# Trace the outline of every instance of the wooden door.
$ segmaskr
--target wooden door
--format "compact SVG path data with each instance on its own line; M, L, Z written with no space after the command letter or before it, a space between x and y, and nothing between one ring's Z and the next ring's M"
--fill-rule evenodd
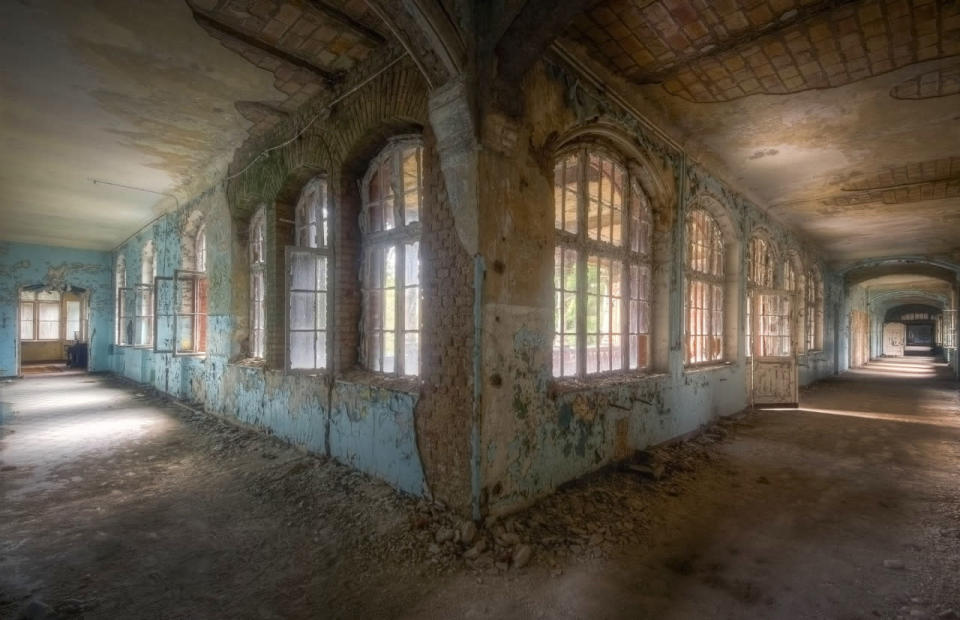
M759 289L753 293L751 318L753 339L751 403L756 406L765 405L797 406L799 401L798 394L798 371L796 351L795 308L795 294L783 291Z

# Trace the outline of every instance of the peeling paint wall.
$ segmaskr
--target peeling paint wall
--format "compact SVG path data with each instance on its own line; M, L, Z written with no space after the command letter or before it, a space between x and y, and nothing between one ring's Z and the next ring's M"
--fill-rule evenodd
M749 402L743 337L746 288L746 248L750 234L759 227L766 229L780 252L796 252L808 266L815 264L828 276L816 249L797 239L744 197L731 190L648 127L597 92L588 90L562 68L547 64L534 69L524 82L525 117L514 121L517 138L507 144L490 137L490 118L482 133L486 148L480 153L481 205L480 249L488 266L483 287L482 334L482 410L480 440L480 501L486 511L497 514L523 506L565 482L632 455L636 450L694 432L718 417L741 411ZM567 135L611 136L639 158L651 180L644 186L654 206L652 365L646 376L624 374L573 381L552 379L554 214L553 153ZM705 368L683 367L683 223L688 206L696 196L712 196L723 206L722 225L727 232L726 338L727 363ZM834 371L830 312L835 300L829 296L825 312L824 351L802 356L800 382L807 383Z
M384 480L399 489L417 495L430 495L462 508L469 500L468 421L459 412L470 406L469 354L472 299L471 261L458 240L437 159L435 142L427 122L427 100L421 77L409 63L400 63L328 112L308 106L283 131L318 113L311 133L257 161L225 188L219 186L152 224L121 247L129 284L139 280L141 249L152 240L158 251L158 276L169 276L184 263L185 235L195 228L198 211L206 224L209 297L207 352L204 356L175 356L148 348L114 347L113 371L190 402L210 412L259 428L314 453L326 455ZM356 369L359 287L357 178L389 136L408 132L422 127L424 188L421 284L425 319L432 327L422 335L420 380L387 379ZM325 174L334 207L334 308L330 330L336 344L331 369L312 375L285 372L284 367L285 280L284 247L290 243L292 208L302 186L316 174ZM266 207L267 360L249 360L249 276L247 234L250 218L261 205ZM447 310L442 317L430 317L430 310L442 306ZM161 334L159 348L169 348Z
M61 288L65 285L86 289L90 293L89 338L89 368L93 371L110 370L109 352L114 322L111 261L109 253L16 243L0 242L0 377L14 376L18 373L17 328L19 287L42 284Z

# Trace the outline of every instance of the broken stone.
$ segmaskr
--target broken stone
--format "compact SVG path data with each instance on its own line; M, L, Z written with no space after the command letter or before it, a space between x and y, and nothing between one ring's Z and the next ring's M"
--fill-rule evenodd
M460 541L465 544L468 545L472 543L477 534L477 526L471 521L468 520L463 522L460 529Z
M903 561L898 559L888 559L883 561L883 567L890 569L901 570L905 568Z
M514 568L519 569L523 568L530 561L533 552L531 547L528 545L519 545L515 551L512 558L512 561Z
M438 529L435 535L435 541L438 543L442 543L453 540L455 534L452 528L444 527Z
M941 612L937 615L938 620L956 620L960 619L960 615L955 610L951 609L946 610Z
M441 550L440 546L434 543L432 543L428 546L428 550L427 548L429 554L434 555L438 554Z
M469 549L464 553L464 557L468 559L473 559L478 557L485 551L487 547L487 543L485 539L481 538L474 546Z
M512 532L505 532L499 536L499 541L505 546L512 546L520 543L520 536Z

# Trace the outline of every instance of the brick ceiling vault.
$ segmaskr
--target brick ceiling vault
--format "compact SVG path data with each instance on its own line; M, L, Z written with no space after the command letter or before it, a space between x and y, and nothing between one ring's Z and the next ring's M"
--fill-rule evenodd
M784 94L843 85L922 61L960 55L960 2L893 0L874 2L787 0L656 0L611 0L581 15L565 34L638 84L659 83L671 94L696 102L726 101L756 93ZM897 87L903 96L940 96L957 91L957 65L947 71L933 73L916 84Z
M960 78L960 1L946 0L601 0L573 18L556 42L587 65L603 81L664 122L697 159L709 161L730 184L750 196L774 216L820 244L834 262L842 265L873 256L922 254L960 260Z

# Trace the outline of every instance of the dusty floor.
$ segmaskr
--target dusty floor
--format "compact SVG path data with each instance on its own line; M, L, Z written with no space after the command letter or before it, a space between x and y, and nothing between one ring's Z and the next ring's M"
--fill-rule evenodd
M829 618L960 617L960 407L956 383L926 357L881 361L804 391L801 410L752 412L721 423L699 439L649 453L645 465L607 472L567 488L522 514L481 528L478 545L461 543L461 525L441 508L412 500L339 465L307 456L267 438L159 400L108 377L42 377L0 385L0 618L14 617L32 601L41 601L65 618L305 618L309 617L512 618ZM526 544L534 552L527 567L511 567Z

